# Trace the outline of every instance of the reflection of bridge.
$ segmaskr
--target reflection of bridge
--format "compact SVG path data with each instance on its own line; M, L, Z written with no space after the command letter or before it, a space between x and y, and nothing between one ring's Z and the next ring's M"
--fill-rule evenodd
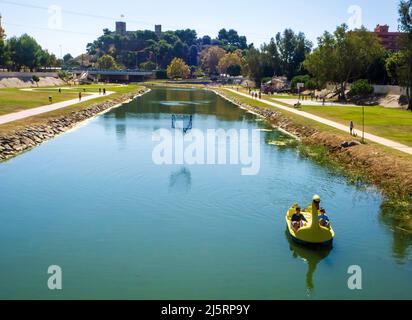
M85 74L92 78L96 79L100 81L121 82L132 82L141 81L145 80L154 76L154 72L137 70L109 70L87 69L86 70L80 69L74 69L69 71L77 76L75 77L81 77Z

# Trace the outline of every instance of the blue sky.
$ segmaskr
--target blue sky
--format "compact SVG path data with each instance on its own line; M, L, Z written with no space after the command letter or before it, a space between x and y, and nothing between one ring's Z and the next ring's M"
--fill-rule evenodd
M356 16L362 18L362 24L372 30L376 24L389 24L392 30L397 30L397 10L398 0L386 0L382 1L372 0L291 0L287 1L273 0L248 1L234 0L207 0L203 1L187 0L166 1L162 0L124 0L118 1L76 0L65 1L57 0L0 0L0 12L3 17L3 25L8 36L19 35L27 33L35 37L43 47L60 56L60 52L77 55L85 51L86 44L97 38L104 28L114 29L115 21L124 15L124 19L128 24L128 30L154 29L154 24L162 24L164 30L172 30L182 28L191 28L198 31L199 37L208 34L215 37L220 28L234 28L256 45L267 42L278 32L288 28L303 32L313 41L326 30L333 31L338 24L350 22L355 13L349 13L349 8L355 8ZM58 15L48 12L49 7L54 13L52 5L62 8L62 17L58 20Z

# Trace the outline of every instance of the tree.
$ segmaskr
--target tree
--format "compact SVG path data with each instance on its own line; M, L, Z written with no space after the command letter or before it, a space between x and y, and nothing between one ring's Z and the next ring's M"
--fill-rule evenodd
M323 36L319 38L317 47L312 54L308 55L304 63L304 67L323 85L329 82L336 84L339 91L340 97L344 101L346 98L345 91L349 82L357 79L368 70L369 66L375 61L384 55L384 51L377 36L369 32L364 28L348 32L348 27L341 24L333 34L325 32Z
M157 67L155 63L151 61L146 61L148 62L145 62L141 64L140 63L140 68L143 70L147 71L151 71L156 70Z
M309 89L307 85L310 81L312 81L311 77L308 75L299 75L301 76L296 76L292 79L291 84L291 88L293 89L297 89L297 85L298 83L302 83L305 85L305 89Z
M202 46L210 46L212 42L212 41L211 37L206 35L206 36L203 37L201 41Z
M197 34L195 30L187 29L185 30L179 30L175 31L176 36L180 38L181 41L190 47L191 46L195 44L197 40Z
M41 59L44 53L40 45L36 41L35 39L25 34L18 38L14 37L8 41L8 45L11 53L10 57L14 66L14 69L18 71L19 70L24 67L28 68L32 71L40 66Z
M105 55L98 60L96 65L98 69L105 70L118 70L120 69L118 65L113 57L109 55Z
M399 5L400 25L400 29L406 33L402 36L399 43L400 51L398 62L398 79L399 83L407 88L408 110L412 110L412 0L402 0Z
M60 64L57 58L54 54L50 54L47 50L43 51L43 49L39 54L38 60L40 68L41 67L58 67Z
M167 68L167 76L171 79L175 79L179 78L186 79L188 78L190 74L190 70L189 66L185 63L183 59L178 58L174 58L170 64Z
M189 50L188 59L188 64L191 66L197 66L198 64L198 54L199 52L197 46L193 45L192 45Z
M72 55L68 53L69 54L66 54L63 58L64 63L67 63L74 59Z
M218 71L222 74L228 74L232 76L236 76L240 75L241 71L242 59L242 52L238 49L236 52L230 53L225 54L220 60L218 64Z
M62 70L58 72L58 77L62 80L67 83L72 79L73 79L73 75L70 73L66 71Z
M225 48L229 51L234 51L238 49L239 49L243 50L247 48L247 38L243 36L239 36L238 32L232 29L231 28L228 32L226 29L221 29L223 30L220 30L218 35L218 39Z
M212 46L202 51L201 56L201 64L203 69L210 74L216 74L218 73L218 69L219 61L223 58L226 53L227 52L223 49L219 47L215 46Z
M0 39L0 67L6 67L10 65L10 55L9 48L4 40Z
M260 84L263 77L262 55L260 51L253 47L248 50L246 57L245 73L250 77L257 83L255 84Z
M312 47L312 43L306 39L305 35L301 32L297 34L291 29L286 29L282 34L278 33L276 36L276 43L279 56L279 60L281 68L282 73L290 79L297 75L302 74L302 65L305 59L306 55L310 53Z
M38 83L40 82L40 78L36 75L33 75L32 77L32 81L36 83L36 84L38 88Z
M261 50L262 55L262 59L263 77L271 78L275 75L284 75L284 71L282 69L282 65L278 48L274 38L272 38L269 44L263 44Z

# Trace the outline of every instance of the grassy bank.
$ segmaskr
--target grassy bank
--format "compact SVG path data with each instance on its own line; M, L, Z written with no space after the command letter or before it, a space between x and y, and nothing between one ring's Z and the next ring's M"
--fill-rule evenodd
M412 112L398 109L391 109L380 107L365 107L365 131L369 133L399 142L412 147ZM355 130L360 134L362 130L363 112L361 107L324 107L302 106L301 110L348 126L351 120L355 123Z
M85 89L91 92L98 92L99 88L105 88L109 91L116 92L109 96L103 96L99 98L80 103L64 108L25 119L6 124L0 125L0 135L4 135L24 128L28 126L45 124L48 121L54 118L68 114L72 112L81 110L95 104L120 98L122 95L139 91L145 88L145 87L141 85L132 84L126 86L104 85L91 85L72 87L75 90L81 90ZM48 88L57 93L59 88ZM70 95L72 100L74 95Z
M393 219L405 220L405 213L409 219L412 215L412 156L372 143L344 149L340 146L343 141L354 140L349 134L292 113L272 107L259 100L242 96L222 88L217 90L231 100L238 104L242 104L255 110L262 110L269 115L268 120L275 125L300 137L302 142L297 145L300 154L347 177L349 181L357 185L370 184L377 186L386 197L385 205L393 208Z
M372 134L401 143L408 146L412 146L412 116L412 112L400 109L386 108L379 106L365 107L365 131ZM299 110L322 117L326 119L334 121L341 124L349 126L350 121L354 122L356 130L360 136L362 130L363 116L362 106L309 106L305 105L305 101L302 101L302 105ZM292 102L288 103L276 99L297 99L296 95L281 95L269 96L263 95L262 99L270 102L274 102L287 107L293 108ZM249 91L241 87L240 92L245 93ZM233 89L235 87L228 87Z
M71 86L56 87L28 88L33 91L26 91L19 88L10 88L0 89L0 115L2 115L17 112L50 104L49 97L52 97L52 103L56 103L69 100L75 99L78 97L78 93L81 92L86 95L89 93L97 93L104 88L109 91L113 91L117 93L125 92L124 93L130 92L128 86L109 85L93 85ZM61 88L61 94L59 91Z
M49 97L52 95L48 92L40 91L23 91L20 89L8 89L0 89L0 115L3 115L41 106L49 104ZM64 92L66 93L57 94L53 95L53 103L55 103L75 99L76 95L72 93Z

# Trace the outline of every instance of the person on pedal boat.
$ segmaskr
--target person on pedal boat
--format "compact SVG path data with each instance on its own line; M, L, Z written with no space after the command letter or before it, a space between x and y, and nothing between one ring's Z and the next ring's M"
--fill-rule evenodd
M306 223L308 222L304 215L301 212L301 208L299 207L296 208L296 213L294 214L293 215L291 219L291 225L294 230L297 231L302 227L303 227L305 221Z
M319 221L321 226L324 227L329 228L330 226L330 219L326 214L326 210L322 208L320 210Z

